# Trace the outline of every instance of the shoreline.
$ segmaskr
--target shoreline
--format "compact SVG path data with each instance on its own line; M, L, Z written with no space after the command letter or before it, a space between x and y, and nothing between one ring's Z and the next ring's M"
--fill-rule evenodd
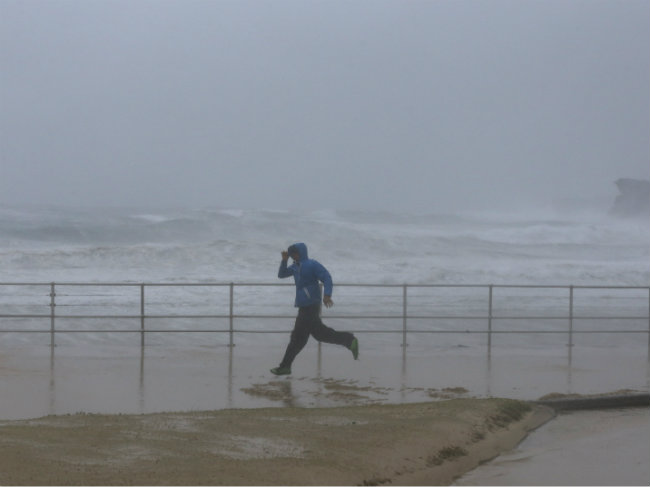
M517 445L531 432L555 416L555 411L547 406L509 399L452 399L432 402L317 408L285 407L123 415L78 414L46 417L30 420L0 421L0 484L82 485L384 485L448 485L456 478Z

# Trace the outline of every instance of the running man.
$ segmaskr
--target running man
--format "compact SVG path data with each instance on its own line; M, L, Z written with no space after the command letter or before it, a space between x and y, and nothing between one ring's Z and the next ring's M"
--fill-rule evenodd
M303 243L296 243L281 253L282 258L278 273L278 278L294 277L296 288L295 305L298 309L298 313L293 331L283 359L278 367L271 369L272 373L276 375L290 375L293 361L306 344L310 335L320 342L342 345L352 351L354 359L358 360L359 346L358 341L351 332L339 332L324 325L320 318L320 310L321 292L319 282L323 282L324 290L323 303L328 308L333 306L332 295L333 284L331 276L325 267L317 261L308 258L307 246ZM288 267L288 260L289 256L293 259L293 263Z

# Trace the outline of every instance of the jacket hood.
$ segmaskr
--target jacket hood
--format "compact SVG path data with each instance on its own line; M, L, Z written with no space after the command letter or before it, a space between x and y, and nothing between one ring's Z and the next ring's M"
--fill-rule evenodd
M302 262L307 260L308 258L308 252L306 244L302 243L295 243L290 247L294 247L298 252L300 257L300 261Z

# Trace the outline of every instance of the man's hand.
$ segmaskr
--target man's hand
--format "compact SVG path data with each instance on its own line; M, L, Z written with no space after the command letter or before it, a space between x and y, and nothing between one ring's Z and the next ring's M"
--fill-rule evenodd
M334 303L330 296L325 295L323 298L323 302L327 308L333 307Z
M281 253L283 262L284 261L287 261L289 257L289 255L287 251L282 251Z

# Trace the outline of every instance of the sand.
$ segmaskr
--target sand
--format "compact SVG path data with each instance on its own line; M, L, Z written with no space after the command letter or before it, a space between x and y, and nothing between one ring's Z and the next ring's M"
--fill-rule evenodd
M555 412L547 407L509 399L454 399L433 402L324 408L266 408L126 415L79 414L52 416L28 420L0 421L0 485L121 485L408 485L445 485L485 461L516 446L528 433L553 417Z

